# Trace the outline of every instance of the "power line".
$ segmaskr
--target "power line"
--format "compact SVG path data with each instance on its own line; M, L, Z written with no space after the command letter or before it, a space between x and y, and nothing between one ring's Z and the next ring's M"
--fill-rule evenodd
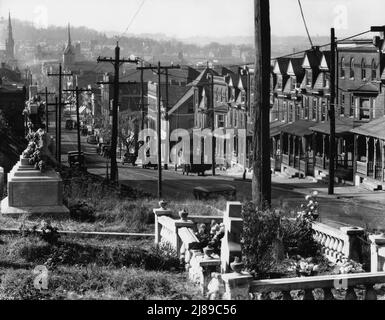
M123 33L121 35L118 40L119 42L125 33L126 35L126 33L132 24L139 13L143 6L146 1L147 0L143 0L138 8L136 12L130 21L127 27Z
M298 3L299 5L302 18L306 31L311 47L313 47L313 43L311 39L311 38L307 25L303 10L302 5L300 0L298 0Z

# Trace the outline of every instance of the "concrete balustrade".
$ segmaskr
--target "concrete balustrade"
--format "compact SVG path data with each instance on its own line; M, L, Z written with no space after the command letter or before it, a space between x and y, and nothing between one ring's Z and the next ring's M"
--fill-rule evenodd
M371 243L370 245L371 257L371 272L380 272L385 271L385 234L380 234L382 235L369 235L369 239Z
M342 227L339 229L317 222L315 222L311 225L314 232L313 238L314 236L315 241L321 245L323 254L331 261L334 262L343 258L359 261L361 256L361 244L359 239L364 233L364 229L357 227Z

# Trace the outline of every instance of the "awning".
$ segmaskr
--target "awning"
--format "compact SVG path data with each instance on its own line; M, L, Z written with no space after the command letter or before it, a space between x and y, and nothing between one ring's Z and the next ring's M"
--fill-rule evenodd
M359 127L352 129L351 132L356 134L373 137L385 140L385 117L382 117L362 125Z
M299 120L295 122L290 124L287 124L281 128L281 131L289 134L301 137L306 136L313 135L313 131L309 129L313 126L314 126L314 122L312 121L303 120Z
M361 85L356 88L350 89L348 89L349 92L360 93L378 94L379 92L379 87L371 83L367 83L362 85Z
M352 120L354 119L348 118L337 118L335 121L335 133L339 135L347 135L352 134L351 130L360 125L360 124L357 123ZM328 120L327 122L321 123L313 127L310 127L310 130L320 133L330 135L330 123Z

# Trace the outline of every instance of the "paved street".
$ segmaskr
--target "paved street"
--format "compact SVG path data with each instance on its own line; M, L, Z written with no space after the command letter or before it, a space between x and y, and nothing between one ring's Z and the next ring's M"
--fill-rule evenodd
M304 196L314 190L319 191L320 212L322 221L332 225L337 224L348 224L365 227L367 225L371 228L385 228L385 192L373 192L350 186L336 186L334 196L327 196L327 185L304 179L289 179L276 175L272 177L273 182L272 191L273 206L282 203L290 208L294 208L304 201ZM196 175L184 176L180 171L176 172L172 169L163 171L163 194L165 199L193 199L192 191L194 187L202 185L209 186L220 184L229 184L235 186L237 190L237 199L243 201L251 198L251 184L249 180L244 181L238 178L227 176L222 173L215 177L211 176L201 177ZM132 166L127 164L123 166L119 162L119 178L121 183L157 195L157 170L147 169ZM106 175L106 159L96 154L96 146L85 143L86 138L82 136L82 149L86 154L88 172L104 176ZM76 138L76 130L71 131L64 131L62 135L63 141L63 162L67 161L66 153L77 149Z

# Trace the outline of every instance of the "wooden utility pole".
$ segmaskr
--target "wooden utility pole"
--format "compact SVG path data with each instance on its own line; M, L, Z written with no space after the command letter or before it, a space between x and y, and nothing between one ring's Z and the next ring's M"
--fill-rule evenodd
M254 0L255 12L255 46L256 54L254 78L255 76L254 112L253 163L252 197L255 204L262 209L271 205L271 179L270 156L270 124L269 120L270 102L270 83L271 41L270 18L269 0Z
M48 112L49 114L48 107L48 95L53 95L57 93L53 92L48 92L48 88L46 86L44 92L38 92L38 94L44 94L45 96L45 109L46 127L46 131L48 134L49 130L49 121ZM52 103L51 105L53 105Z
M161 71L166 69L166 73L170 69L180 69L179 65L173 66L175 65L167 66L162 66L159 60L157 67L151 65L147 67L138 67L137 70L148 70L157 71L158 77L157 107L158 111L157 120L157 139L158 169L158 199L162 199L162 169L161 148L161 96L162 98L161 91ZM166 83L166 92L168 92L168 83ZM166 107L166 113L167 111L167 105Z
M133 63L138 64L139 59L120 59L120 48L118 42L115 49L115 58L103 58L99 57L97 60L98 63L103 62L109 62L113 64L114 68L114 94L112 116L112 125L111 148L110 154L111 160L111 166L110 177L113 182L118 182L118 168L116 158L117 141L118 133L118 116L119 94L119 76L120 66L125 63Z
M59 73L55 74L48 73L48 77L49 76L59 77L59 88L58 92L59 96L58 101L58 120L57 124L58 128L58 135L57 139L58 143L58 150L57 148L58 154L58 161L60 166L61 164L61 122L62 104L63 106L62 97L62 78L65 76L73 76L73 74L71 73L63 73L62 70L62 66L60 63L59 68Z
M62 90L65 92L75 92L76 100L76 108L77 126L77 146L79 156L81 153L81 147L80 128L80 116L79 112L80 106L79 100L80 101L79 97L79 93L86 92L90 92L93 90L89 89L79 89L76 85L76 89L72 89Z
M335 29L331 27L331 53L330 76L330 101L329 114L330 132L329 155L329 179L328 194L333 196L334 192L335 167L335 150L336 144L335 129L335 108L336 86L336 46Z
M140 78L141 88L141 130L144 130L144 113L145 108L144 97L144 70L142 69L140 70L141 74ZM141 60L141 66L143 69L143 60Z

